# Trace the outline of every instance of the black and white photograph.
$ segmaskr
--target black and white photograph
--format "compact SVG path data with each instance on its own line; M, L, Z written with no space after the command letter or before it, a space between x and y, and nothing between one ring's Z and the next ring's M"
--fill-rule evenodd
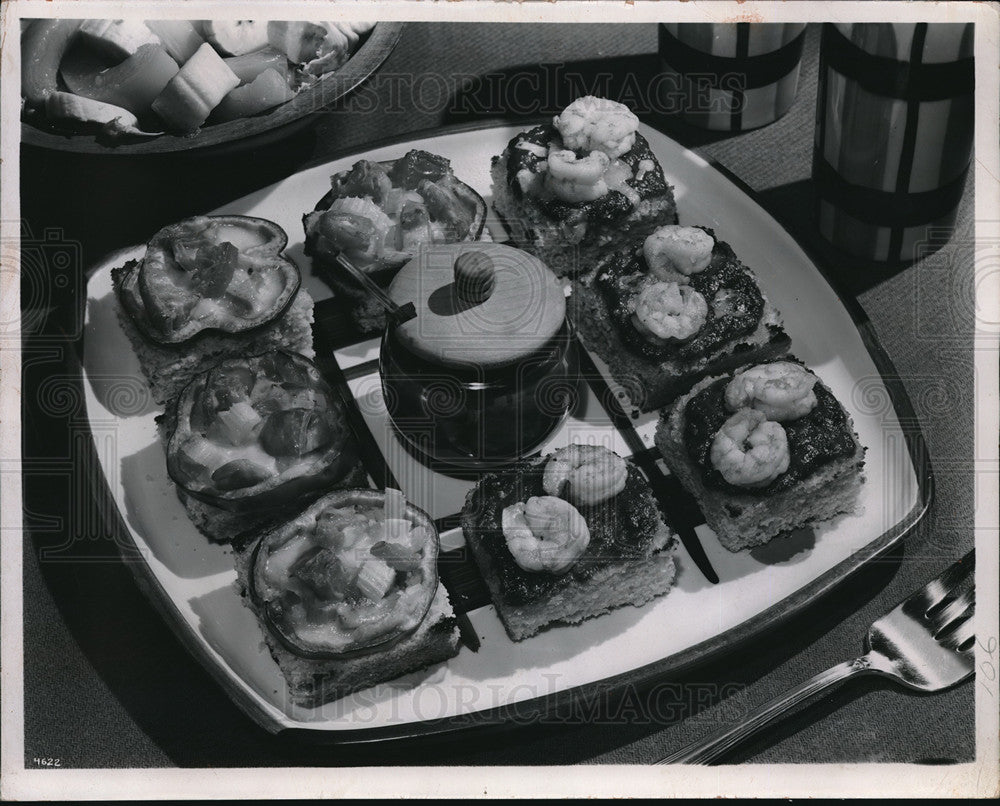
M316 3L12 0L0 7L0 336L0 528L2 532L2 797L6 800L346 797L998 797L1000 472L1000 7L992 3L588 0Z

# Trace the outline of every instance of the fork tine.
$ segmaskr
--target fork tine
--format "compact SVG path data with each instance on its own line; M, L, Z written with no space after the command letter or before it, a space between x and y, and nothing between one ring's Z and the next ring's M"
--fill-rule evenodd
M974 548L962 558L929 583L919 592L927 605L927 612L942 603L956 586L961 583L974 568L975 554Z
M936 633L944 633L951 624L961 618L976 602L976 591L968 590L960 596L942 607L931 619L937 627Z
M975 637L974 626L974 621L971 617L963 622L949 634L943 637L938 639L944 647L954 650L960 650L960 648Z

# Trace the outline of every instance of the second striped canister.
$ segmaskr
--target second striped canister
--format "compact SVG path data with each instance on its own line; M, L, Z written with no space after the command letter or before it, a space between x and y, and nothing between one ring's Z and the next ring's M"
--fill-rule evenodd
M970 165L974 124L974 91L973 24L960 23L891 23L845 24L825 24L822 35L813 167L819 229L827 240L852 255L882 263L908 263L933 250L950 236Z
M680 114L687 123L711 130L740 131L756 128L773 122L790 108L796 95L805 28L805 23L660 23L659 28L659 54L663 74L658 82L660 107L664 112Z

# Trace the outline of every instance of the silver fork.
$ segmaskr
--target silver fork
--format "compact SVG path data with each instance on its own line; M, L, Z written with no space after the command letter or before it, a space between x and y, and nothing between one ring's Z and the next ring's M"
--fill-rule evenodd
M937 692L958 684L972 674L974 666L973 650L974 636L974 587L962 585L974 569L974 550L871 625L865 641L866 653L857 659L834 666L753 711L737 726L722 730L663 758L658 764L708 764L791 709L851 677L867 674L875 674L893 679L911 688L926 692Z

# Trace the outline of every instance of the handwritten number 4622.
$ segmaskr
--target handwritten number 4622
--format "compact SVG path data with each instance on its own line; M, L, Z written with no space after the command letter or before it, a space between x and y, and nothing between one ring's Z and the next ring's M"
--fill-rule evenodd
M61 767L61 759L49 757L35 757L32 759L34 766L49 767Z

